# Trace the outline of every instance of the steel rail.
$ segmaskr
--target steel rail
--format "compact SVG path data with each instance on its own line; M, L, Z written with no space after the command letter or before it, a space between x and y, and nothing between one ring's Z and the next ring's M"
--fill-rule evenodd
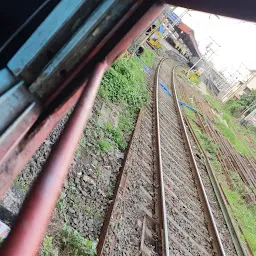
M160 187L161 210L161 218L162 230L163 230L162 234L163 240L162 238L162 243L163 247L162 252L164 256L169 256L169 245L168 234L167 215L165 199L164 183L163 170L162 164L161 145L160 132L159 111L158 89L159 87L159 74L161 66L165 59L162 59L159 64L156 72L155 91L155 131L156 145L157 167L159 175Z
M185 117L184 118L193 137L198 147L202 154L205 161L206 167L207 172L214 190L214 192L216 196L222 212L225 220L225 222L229 230L234 245L238 256L243 256L247 255L243 247L239 238L239 234L237 232L235 228L235 224L230 216L229 210L222 191L216 177L214 173L210 162L205 152L196 136L189 120Z
M222 244L212 212L207 196L202 180L201 176L198 169L196 161L194 157L192 148L189 139L186 127L183 118L182 114L177 95L175 81L175 70L178 65L176 65L172 70L172 77L171 88L173 92L174 101L177 109L178 115L180 122L186 146L187 146L189 157L191 161L192 169L197 187L200 199L204 210L204 214L207 222L208 228L208 230L213 242L213 248L217 254L218 255L226 255Z

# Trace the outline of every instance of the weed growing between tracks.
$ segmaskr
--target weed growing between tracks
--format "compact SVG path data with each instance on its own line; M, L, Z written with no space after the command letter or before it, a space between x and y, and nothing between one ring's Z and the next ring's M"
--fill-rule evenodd
M220 102L210 95L205 95L204 97L214 110L215 109L219 114L219 116L216 116L215 121L217 127L223 136L229 140L229 141L236 150L244 155L248 156L251 152L256 158L256 146L252 145L256 138L256 136L254 132L250 130L239 124L237 120L232 117L228 104L224 104Z
M215 172L220 173L221 166L217 158L217 155L218 145L214 143L214 141L209 137L203 131L199 129L198 125L196 123L196 117L194 112L186 108L184 110L187 117L189 118L191 125L200 144L206 153L209 160Z
M212 166L228 200L233 216L242 228L244 235L255 255L256 255L256 224L255 220L256 212L256 206L252 203L248 203L247 197L253 191L249 191L255 188L250 188L244 184L239 175L229 170L229 175L234 188L233 190L230 189L221 170L221 165L217 158L217 152L218 146L200 129L196 123L196 118L195 113L185 108L186 117L187 116L191 122L191 125L202 147L206 152ZM229 112L211 96L207 96L207 100L215 110L222 114L221 117L223 120L216 116L216 126L222 135L227 138L236 150L246 155L251 151L248 141L246 140L241 141L241 136L238 134L253 136L251 131L235 123ZM244 239L242 233L240 238ZM222 121L225 120L226 124Z
M255 256L256 254L256 223L255 219L256 215L256 206L254 205L248 205L245 201L239 190L235 189L237 190L232 191L226 187L224 190L225 194L227 197L234 216L235 218L241 226L244 234Z

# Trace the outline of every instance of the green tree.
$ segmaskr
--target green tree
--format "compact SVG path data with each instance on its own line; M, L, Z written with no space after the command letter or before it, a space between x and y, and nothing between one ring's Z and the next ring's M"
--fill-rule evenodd
M248 109L252 106L256 104L256 90L254 89L252 89L249 93L245 94L244 94L238 99L232 99L227 102L226 105L227 108L233 116L238 117L240 117L241 113L247 109L249 110L248 114L249 113L255 108Z

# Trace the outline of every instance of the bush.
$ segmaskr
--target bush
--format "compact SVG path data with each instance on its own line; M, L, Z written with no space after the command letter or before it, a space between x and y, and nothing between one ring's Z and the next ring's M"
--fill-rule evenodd
M119 127L113 127L113 126L110 122L106 122L104 130L105 130L105 134L109 139L113 141L116 147L120 149L125 149L127 145L127 144L123 137L123 133Z
M151 50L144 48L144 52L140 57L144 64L145 63L148 67L152 66L154 59L155 55L154 54Z
M105 152L109 152L111 150L111 146L108 141L101 139L103 140L99 140L98 145L95 147L98 147L100 151Z
M100 86L99 95L113 102L121 103L130 108L134 111L138 110L147 102L148 96L148 92L146 87L145 80L144 71L142 65L136 57L131 57L133 58L127 59L122 58L116 61L113 65L106 73L103 78L101 88Z
M203 148L208 154L208 156L212 159L213 159L217 156L218 150L218 145L214 143L214 142L207 134L203 133L202 133L198 131L197 133L199 138L199 140Z
M240 117L242 112L245 108L245 107L241 105L239 101L235 100L230 100L225 104L226 108L231 114L232 115L237 118L239 118Z
M96 245L93 241L86 239L77 231L71 227L67 225L64 225L61 236L61 243L62 249L67 253L71 253L68 255L79 256L83 256L96 255Z

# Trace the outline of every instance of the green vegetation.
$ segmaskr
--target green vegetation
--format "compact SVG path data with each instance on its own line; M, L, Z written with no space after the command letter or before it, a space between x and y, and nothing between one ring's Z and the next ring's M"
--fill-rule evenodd
M191 72L191 74L189 76L189 80L192 84L199 85L201 81L199 77L193 72Z
M108 197L111 198L113 197L114 191L114 185L110 183L108 187Z
M217 152L218 148L218 145L214 143L212 139L206 134L198 131L198 135L199 141L200 141L202 146L207 153L211 156L217 156L218 150Z
M244 155L249 155L251 152L256 158L256 151L250 146L249 139L254 140L256 136L255 135L252 131L246 128L241 125L233 118L229 108L228 109L227 104L224 104L215 99L213 96L209 95L204 95L205 98L212 107L214 109L218 112L219 115L215 117L215 122L216 126L224 137L227 138L232 145L236 150Z
M226 104L226 106L230 112L234 117L240 117L242 112L251 106L252 106L251 111L250 109L249 113L256 107L252 107L256 104L256 90L251 90L251 92L243 95L238 99L233 99L229 100Z
M108 123L105 123L104 132L105 130L105 136L107 136L114 144L117 148L121 149L125 149L127 145L126 141L124 140L124 136L123 131L119 128L121 127L114 127L110 122L106 122Z
M192 85L199 85L201 81L200 78L201 77L199 77L194 73L196 72L191 71L190 73L190 77L188 78L184 71L184 68L179 68L179 72L178 73L181 78L182 78L188 83Z
M130 133L133 131L135 123L135 117L134 115L130 115L129 111L126 110L123 114L119 115L118 126L125 134Z
M98 134L102 134L97 138L96 149L102 152L109 152L115 149L124 150L127 146L127 139L133 130L134 128L136 117L140 108L147 103L148 97L148 93L143 65L136 56L129 58L123 57L117 60L105 74L99 91L99 96L111 104L115 104L117 106L121 113L118 117L118 122L117 127L108 121L102 126L100 127L96 125L95 128L101 130ZM152 66L154 59L154 53L146 48L140 59L148 66Z
M228 119L230 118L225 118L224 114L223 117L222 115L223 119L227 122L227 125L218 117L215 118L216 125L221 133L225 138L229 140L229 141L237 151L245 155L247 155L249 154L249 150L248 146L249 146L248 142L246 141L241 140L241 137L238 137L234 130L234 125L233 121L228 122Z
M240 225L242 226L243 232L250 246L253 251L254 255L256 255L256 223L255 219L256 213L256 206L254 205L249 205L245 202L240 193L236 190L232 191L227 188L224 188L225 195L227 196L228 200L234 216Z
M218 145L214 143L214 142L209 136L199 129L199 128L196 123L196 116L194 112L189 109L185 108L184 107L185 113L186 115L191 122L190 122L193 129L198 140L204 151L205 151L213 169L216 173L219 173L221 169L221 166L217 158L218 149Z
M41 252L41 256L58 256L58 253L56 249L54 248L53 243L53 237L49 236L45 236L43 243Z
M208 157L222 187L230 205L233 215L237 222L241 225L244 235L253 251L256 256L256 232L255 234L256 226L255 218L256 214L256 205L251 205L251 201L250 197L252 188L250 188L244 184L239 175L235 172L229 171L229 176L233 186L232 190L231 190L221 172L221 165L217 158L217 145L205 134L199 129L195 122L195 114L189 110L185 110L186 114L190 120L194 120L191 124L202 147L207 153ZM255 156L255 152L250 148L248 139L241 139L242 137L247 138L249 136L255 138L254 134L248 129L238 124L232 116L232 107L238 104L230 101L225 105L219 102L211 95L207 95L205 98L211 106L217 112L215 120L215 125L223 136L228 139L235 149L245 155L249 154L250 150ZM243 240L242 233L241 236Z
M212 108L219 112L222 112L224 108L223 104L219 101L214 98L211 94L206 94L208 95L204 95L205 100L210 104Z
M99 91L99 95L105 99L107 99L114 103L118 103L122 105L126 108L130 108L133 112L138 110L147 102L148 96L148 92L146 87L144 71L142 65L137 58L134 56L129 59L123 58L117 60L109 70L105 74Z
M97 243L83 237L78 231L66 224L64 224L62 229L53 236L48 236L50 235L45 236L41 249L41 256L55 256L62 255L85 256L96 255L96 249ZM61 254L57 253L61 251Z
M29 185L25 183L23 179L19 177L16 177L14 181L14 185L19 188L19 189L25 193L27 193L29 189Z
M144 52L140 57L143 62L149 67L151 67L153 63L155 57L154 53L150 50L146 48L144 48Z
M81 256L95 255L96 253L96 243L90 240L86 239L77 231L71 227L67 225L64 225L63 229L60 236L60 245L62 249L65 253L66 255Z
M99 209L98 209L93 205L76 204L74 204L73 208L75 209L79 209L83 211L85 214L95 217L95 218L101 220L99 219L103 219L104 215L101 213Z
M204 132L200 130L195 122L196 120L194 112L190 110L185 108L186 117L187 116L191 122L192 127L198 139L200 144L205 151L213 169L217 175L218 179L222 186L231 208L233 215L236 220L241 226L243 230L244 235L251 247L255 255L256 253L256 232L255 234L256 226L255 218L256 214L256 206L248 204L246 200L251 193L250 189L243 183L239 175L235 173L230 171L229 173L233 186L233 190L230 190L225 180L221 173L221 165L217 158L217 154L218 146L213 142L211 138L207 136ZM219 131L236 144L239 140L234 140L235 138L231 137L230 130L225 124L222 123L216 126L220 127L224 127ZM231 120L229 120L230 116L228 116L224 119L230 124ZM242 145L237 145L238 147ZM244 237L241 235L242 239Z
M111 146L109 142L107 140L101 139L96 146L96 148L97 148L102 152L109 152L111 150Z
M101 175L101 172L97 167L95 170L95 174L98 179Z
M77 157L92 150L97 154L110 152L117 149L124 150L127 146L127 141L134 128L136 118L141 107L147 103L148 97L148 93L144 68L142 63L136 56L129 58L123 57L117 60L105 74L103 78L98 97L99 103L104 102L110 110L115 109L119 114L116 119L110 122L106 121L107 115L108 114L106 109L106 115L100 119L101 113L97 115L93 115L81 138L76 154ZM102 212L93 205L76 203L75 199L78 195L78 191L76 186L73 182L69 181L67 190L65 195L61 195L57 203L58 212L62 217L64 224L63 230L61 226L52 236L46 236L41 251L43 256L56 256L55 246L62 255L86 256L96 254L96 243L83 237L77 230L67 225L68 221L67 211L71 208L76 211L80 211L93 217L98 220L102 220L103 216ZM150 50L146 49L140 59L148 66L153 65L154 55ZM107 197L112 198L115 185L111 183L107 188ZM101 170L95 168L95 176L98 177L101 175Z

